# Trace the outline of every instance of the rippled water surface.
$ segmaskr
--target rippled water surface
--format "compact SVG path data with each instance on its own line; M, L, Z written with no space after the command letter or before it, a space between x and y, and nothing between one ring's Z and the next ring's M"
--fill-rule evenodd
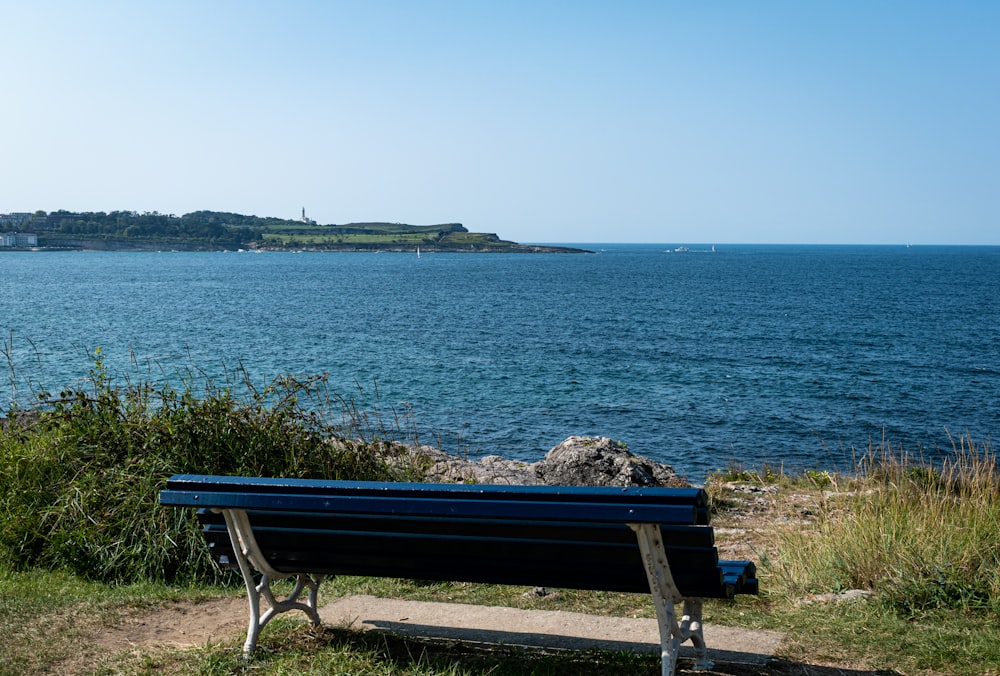
M724 246L669 253L664 246L591 245L594 255L191 253L0 253L0 301L9 374L0 389L4 402L80 383L92 366L86 355L100 345L113 373L135 373L130 360L170 375L196 366L211 375L241 363L260 383L281 373L330 373L335 388L347 396L376 383L383 407L409 402L424 437L440 435L446 449L466 445L474 451L534 460L570 434L606 435L624 441L633 451L666 461L696 479L735 460L748 465L783 462L787 468L845 466L845 450L886 437L912 450L950 447L946 430L982 439L1000 430L1000 247L850 247Z

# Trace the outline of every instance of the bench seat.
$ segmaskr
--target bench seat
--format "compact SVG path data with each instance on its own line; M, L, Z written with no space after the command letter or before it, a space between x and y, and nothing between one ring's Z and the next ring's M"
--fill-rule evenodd
M649 586L634 533L628 527L586 526L569 522L517 525L502 521L443 519L432 522L404 517L392 520L350 516L295 514L295 525L288 526L287 513L248 511L258 546L276 570L290 574L356 575L442 581L471 582L647 593ZM719 561L711 530L663 526L666 553L675 581L684 597L731 598L738 593L756 593L753 563ZM236 557L222 514L203 509L198 512L213 558L222 565L237 567ZM718 568L717 577L706 571Z
M699 654L699 665L708 664L699 618L702 598L732 599L737 594L756 594L758 589L754 562L720 560L715 546L707 495L700 489L461 485L176 475L159 495L163 506L195 507L213 558L222 566L240 568L246 581L251 604L251 624L244 652L253 651L259 631L274 614L259 615L261 593L276 612L301 608L317 623L315 594L320 580L329 575L355 575L584 589L653 594L661 627L664 673L673 673L679 641L691 638ZM294 576L298 584L287 601L272 599L270 580ZM684 602L685 616L678 622L672 605ZM310 600L304 604L296 599L308 588Z

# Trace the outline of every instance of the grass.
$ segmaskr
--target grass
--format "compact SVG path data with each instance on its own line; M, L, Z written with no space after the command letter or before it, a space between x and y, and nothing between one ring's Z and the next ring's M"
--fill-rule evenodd
M102 650L92 635L135 615L178 600L194 602L221 595L242 595L239 588L205 585L181 588L155 584L116 585L88 582L67 573L46 571L0 573L0 630L7 639L0 643L0 674L10 675L51 671L62 673L159 673L174 674L305 673L458 675L463 674L602 674L614 669L629 673L656 673L659 656L627 653L526 650L359 633L345 626L314 629L294 615L275 620L263 635L256 657L248 664L241 659L241 636L191 649ZM454 599L515 602L519 589L476 585L421 585L406 581L346 578L324 584L323 597L329 599L345 593L375 593L387 596L422 597L429 600Z
M643 655L621 652L558 652L478 645L446 641L415 640L381 634L361 634L346 628L329 627L303 631L303 627L283 622L261 648L261 654L248 666L233 651L223 654L211 648L196 651L193 656L176 654L156 656L137 669L134 659L120 667L134 673L218 674L260 673L277 674L345 674L453 676L484 674L519 676L540 675L564 676L597 675L615 672L630 674L653 674L659 672L659 656ZM120 670L117 664L111 671Z
M0 674L52 672L207 674L254 673L483 674L657 673L658 656L512 649L358 633L344 626L314 630L292 613L265 629L260 655L247 664L239 658L240 635L188 651L138 646L131 650L105 650L94 639L103 629L169 602L241 594L240 580L212 565L192 514L158 508L155 496L170 473L181 472L360 478L410 478L419 468L389 462L396 443L411 432L406 415L360 410L351 400L330 394L325 378L280 378L259 389L237 373L225 383L174 388L142 381L113 384L96 352L89 384L77 391L38 394L36 411L12 410L0 437L0 631ZM847 475L815 470L792 477L779 468L747 470L736 467L709 477L720 549L725 558L751 558L759 563L761 596L706 604L706 623L783 631L786 638L777 661L762 673L823 673L821 664L833 664L859 673L1000 674L1000 478L991 442L960 437L942 461L933 462L887 443L871 444ZM347 593L652 618L652 605L646 596L561 590L557 597L534 598L513 587L344 578L324 584L325 600ZM849 589L861 589L867 595L847 602L837 595ZM727 666L727 673L756 673Z
M362 245L366 246L373 245L407 245L414 246L422 244L431 244L438 241L437 233L354 234L328 233L299 234L267 233L263 237L264 246L273 245L288 247L293 246L312 246L335 245L341 246Z
M324 248L328 247L348 249L352 247L375 250L379 247L394 248L407 247L411 249L420 245L430 248L449 249L464 249L473 248L499 251L517 248L516 243L498 239L495 235L482 233L428 231L402 232L347 233L316 228L283 232L268 232L263 234L262 241L263 246Z
M0 568L0 632L5 638L0 644L0 675L30 674L64 670L57 665L69 666L72 662L89 662L99 660L99 651L91 641L95 630L115 625L128 615L152 609L165 602L183 600L192 602L217 596L221 590L214 586L181 587L151 583L120 585L91 582L65 571L37 570L14 572Z
M659 673L658 656L596 651L578 652L515 648L363 633L341 626L313 629L296 613L276 620L262 635L260 651L248 664L240 658L241 635L189 649L138 647L101 650L94 642L93 634L126 618L178 599L239 594L239 589L208 586L177 588L160 585L119 586L85 582L64 574L48 572L0 576L0 628L8 639L0 645L0 674L38 673L47 670L60 673L271 674L309 673L450 675L457 674L546 674ZM705 615L709 623L782 631L786 637L777 661L764 669L750 670L727 664L724 673L811 674L851 673L948 674L1000 674L1000 642L996 624L980 613L935 610L907 618L873 600L827 604L800 604L778 592L770 592L760 599L742 599L736 604L709 603ZM641 595L561 592L559 598L534 599L522 596L523 589L476 585L423 585L397 580L347 578L323 585L322 596L328 600L344 593L367 593L382 596L570 610L609 615L652 614L647 599ZM844 671L824 670L822 665L836 665Z
M964 436L937 463L886 442L871 444L857 459L853 473L806 472L794 477L775 470L760 471L732 468L711 477L708 487L720 509L715 525L748 531L741 554L761 562L762 594L750 615L786 633L785 658L804 661L825 655L832 660L909 673L1000 674L1000 477L997 473L997 459L989 440L976 444ZM839 601L848 590L861 590L866 596L852 601ZM717 621L740 623L729 612Z
M1000 476L997 472L997 460L988 441L978 448L962 437L940 466L907 457L901 448L894 451L887 445L871 448L861 461L861 474L847 482L847 491L831 494L821 510L815 533L792 531L784 542L783 572L793 593L858 588L873 591L889 606L906 615L930 609L981 610L1000 614Z

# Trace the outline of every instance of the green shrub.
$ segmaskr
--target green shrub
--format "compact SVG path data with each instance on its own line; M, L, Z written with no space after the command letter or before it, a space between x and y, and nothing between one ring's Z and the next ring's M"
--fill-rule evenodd
M221 573L210 559L192 510L159 507L158 494L171 474L180 473L383 480L406 478L405 473L386 462L386 449L393 445L379 439L369 420L351 418L359 414L348 401L333 400L347 416L337 424L327 421L329 402L325 375L304 379L280 377L259 391L244 380L245 395L236 398L230 388L206 384L197 397L189 384L181 391L144 382L122 386L113 384L97 352L86 391L64 391L57 396L41 393L38 410L30 414L14 409L0 439L0 557L16 568L42 567L68 569L88 579L123 582L146 580L169 581L215 580ZM356 439L358 431L366 431L374 438Z

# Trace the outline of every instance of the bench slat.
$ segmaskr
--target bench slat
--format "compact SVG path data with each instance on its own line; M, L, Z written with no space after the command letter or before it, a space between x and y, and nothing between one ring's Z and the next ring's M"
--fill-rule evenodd
M167 490L160 493L161 504L169 506L190 506L229 509L250 509L378 514L389 516L420 516L424 517L538 519L616 523L650 523L691 524L697 521L697 511L694 505L621 503L598 503L562 501L551 503L538 500L505 500L501 499L423 498L403 496L375 496L363 495L270 493L256 494L227 492L187 491Z
M458 495L472 499L478 496L485 500L501 496L506 499L536 499L541 495L548 502L561 500L578 501L582 496L587 502L618 501L624 496L635 496L645 501L663 504L691 504L707 506L708 500L705 490L698 488L623 487L489 485L485 484L440 484L411 482L340 481L307 479L178 474L169 478L167 488L171 490L195 491L200 490L266 493L328 494L333 490L339 494L400 496L451 497Z
M738 593L755 595L759 593L759 588L756 576L756 567L754 563L750 561L743 561L721 560L719 564L727 582L735 585Z
M436 518L431 520L418 517L400 516L389 519L380 516L351 514L249 510L253 527L298 528L320 530L355 530L367 532L383 532L425 534L489 534L498 537L559 540L592 540L600 542L615 542L632 548L636 546L635 535L628 526L618 523L583 523L575 521L535 520L530 521L498 519ZM659 524L669 546L714 547L714 532L713 528ZM202 523L224 524L223 517L208 510L198 510Z
M257 507L264 505L205 504L206 497L196 498L199 494L239 493L256 496L270 495L323 496L473 501L540 502L547 504L567 502L622 505L634 500L645 506L662 505L692 506L695 510L695 523L709 524L708 497L704 489L686 488L524 486L452 484L429 484L410 482L369 482L193 475L176 475L168 480L167 489L161 497L163 504L178 506ZM178 495L169 495L176 490Z

